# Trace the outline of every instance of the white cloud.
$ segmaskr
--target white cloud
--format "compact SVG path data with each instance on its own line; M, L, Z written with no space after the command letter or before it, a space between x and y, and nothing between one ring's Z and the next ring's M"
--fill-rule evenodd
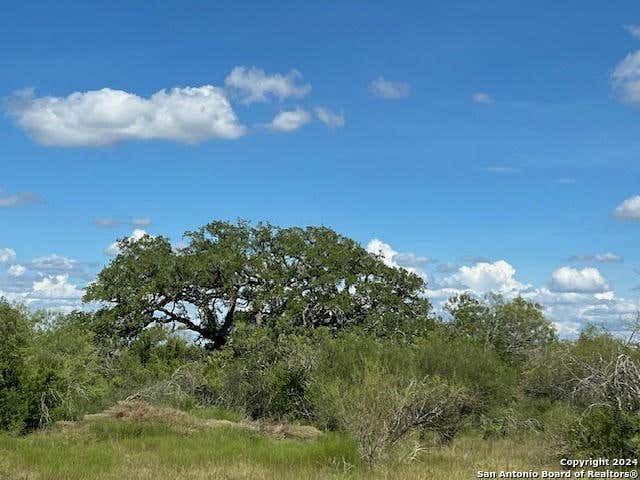
M627 55L615 68L611 76L611 83L614 90L624 102L631 104L640 103L640 50Z
M472 93L471 98L474 103L481 104L490 104L494 103L494 101L492 97L487 93L483 92L476 92Z
M616 262L622 262L624 258L615 253L611 252L603 252L605 253L584 254L574 255L569 258L570 261L585 262L611 263Z
M100 228L112 228L117 227L123 225L127 225L133 227L142 227L151 225L152 222L150 218L133 218L126 220L122 220L117 218L109 217L100 217L93 220L94 225Z
M624 27L631 35L637 38L640 38L640 25L628 25Z
M241 137L245 132L245 127L239 124L236 116L222 89L209 85L198 87L175 88L168 90L161 90L146 98L120 90L108 88L84 92L75 92L65 97L35 97L33 90L22 91L16 94L9 103L9 114L42 145L74 147L83 146L101 146L129 140L162 139L188 143L195 143L215 138L234 139Z
M287 75L277 74L268 74L264 71L255 67L248 68L244 66L236 66L225 79L225 85L229 88L239 92L244 103L264 102L273 97L282 100L290 97L295 98L299 98L303 97L309 93L311 89L310 84L298 84L297 82L302 79L302 75L296 70L291 70Z
M60 299L73 299L82 297L82 290L78 289L75 285L68 283L68 275L64 274L65 275L57 275L54 277L48 276L43 278L39 281L34 281L32 289L34 298Z
M394 262L393 258L398 254L390 245L378 239L373 239L367 244L366 248L367 252L371 253L380 257L383 262L388 266L397 267L398 265Z
M382 77L379 77L371 82L370 87L373 94L379 97L387 99L399 99L408 97L410 91L410 87L407 83L387 80Z
M640 195L636 195L625 200L619 205L614 209L613 215L617 218L627 220L640 220Z
M10 248L0 248L0 263L7 263L15 261L16 257L16 251Z
M443 286L458 288L466 288L478 293L499 292L505 293L511 291L522 290L527 286L514 279L516 271L514 267L504 260L500 260L492 263L486 262L477 263L473 266L463 266L459 268L457 272L443 280Z
M105 253L110 256L117 256L120 252L120 247L117 241L108 246L105 250ZM137 241L144 237L148 233L144 230L140 229L134 229L132 233L128 238L133 241Z
M30 263L30 266L34 269L42 270L51 272L52 271L70 271L79 266L80 262L77 260L67 257L54 254L33 258Z
M378 239L372 239L366 246L366 251L378 256L388 266L396 268L402 268L421 277L425 280L429 280L429 275L421 268L432 260L427 257L417 256L412 253L399 253L393 249L390 245Z
M609 286L597 268L585 268L581 270L568 267L562 267L553 272L551 280L551 289L556 292L593 293L601 293L609 290Z
M44 201L42 197L32 192L22 192L14 194L6 194L0 191L0 207L8 208L28 205L40 203L43 203Z
M345 126L345 121L343 113L336 113L324 107L316 107L314 110L318 119L328 127L331 128L341 128Z
M422 267L429 263L434 262L434 259L424 256L419 256L413 253L398 253L393 257L393 261L399 265L404 267L408 267L417 268Z
M27 269L24 266L17 264L10 266L8 270L7 271L10 276L15 277L20 277L24 275Z
M152 219L144 217L146 218L135 218L131 219L129 223L131 226L138 227L142 227L151 225L151 220Z
M283 132L293 132L311 121L311 117L310 113L302 109L298 108L299 109L288 111L284 111L277 114L268 126L272 131Z

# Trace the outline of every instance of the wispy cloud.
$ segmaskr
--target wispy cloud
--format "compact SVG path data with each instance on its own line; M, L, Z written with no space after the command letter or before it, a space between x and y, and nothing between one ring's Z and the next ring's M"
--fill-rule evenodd
M474 103L481 104L490 104L494 103L494 98L493 100L492 96L485 92L476 92L472 93L471 98Z
M344 113L336 113L324 107L316 107L314 110L317 118L329 128L339 128L344 127L345 123Z
M577 179L569 177L565 177L563 178L558 178L554 180L554 183L559 184L569 185L570 184L575 184Z
M637 38L640 38L640 25L626 25L624 28L633 36Z
M150 218L133 218L124 220L122 219L111 217L100 217L94 219L93 222L94 225L100 228L113 228L125 225L133 227L145 227L151 225L152 222Z
M237 66L231 72L225 79L225 86L230 90L240 95L242 102L248 104L256 102L265 102L272 98L280 100L288 98L300 98L306 96L311 90L311 84L298 83L303 79L301 73L295 69L284 75L278 73L272 74L268 74L264 71L255 67Z
M504 174L508 174L518 172L516 171L518 170L513 167L507 166L489 166L485 168L485 170L492 173Z
M371 82L370 89L373 94L384 99L400 99L408 97L410 92L410 88L409 84L404 82L387 80L382 77L379 77Z
M5 193L0 190L0 207L6 208L17 207L35 204L44 203L44 199L39 195L35 193L31 192L21 192L13 194L9 194Z
M270 130L278 132L286 133L294 131L311 121L311 113L299 108L295 110L279 112L268 126Z
M573 255L569 257L569 261L578 262L590 262L607 263L622 262L624 257L612 252L603 252L605 253L581 254Z

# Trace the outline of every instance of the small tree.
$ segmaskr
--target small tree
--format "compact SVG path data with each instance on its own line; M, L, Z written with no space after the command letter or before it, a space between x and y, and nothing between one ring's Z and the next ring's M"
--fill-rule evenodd
M482 301L466 293L451 298L444 309L452 316L451 326L456 332L480 343L485 350L492 349L506 360L518 361L523 359L530 353L553 342L556 338L555 329L551 323L544 315L541 305L518 297L508 302L498 295L492 295Z

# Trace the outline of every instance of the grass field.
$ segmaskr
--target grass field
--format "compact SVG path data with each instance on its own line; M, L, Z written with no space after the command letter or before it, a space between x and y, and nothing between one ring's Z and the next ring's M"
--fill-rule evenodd
M463 436L449 446L432 448L421 452L414 460L382 464L369 472L359 460L355 445L347 436L336 434L325 434L311 440L275 439L261 432L235 426L231 423L205 429L187 429L179 422L116 420L109 418L96 418L91 421L68 425L22 437L0 436L0 478L4 480L73 480L88 479L111 480L293 479L419 479L424 478L446 480L475 478L476 470L522 470L548 468L557 470L557 463L550 457L542 439L534 437L484 440L474 436Z

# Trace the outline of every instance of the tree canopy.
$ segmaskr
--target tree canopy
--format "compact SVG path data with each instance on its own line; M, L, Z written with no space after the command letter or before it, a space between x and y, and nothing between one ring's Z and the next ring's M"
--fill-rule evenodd
M151 323L176 324L194 332L213 349L223 345L239 319L248 323L269 324L285 323L294 326L342 328L348 325L374 323L387 325L390 318L397 324L427 322L430 304L421 294L425 284L422 279L406 270L389 267L378 257L369 253L356 242L325 227L280 228L260 223L214 221L198 230L185 233L186 246L175 248L165 236L146 236L138 240L124 239L119 242L120 252L87 289L85 301L106 302L100 314L122 335L133 337Z
M519 297L507 302L500 296L493 294L483 301L467 293L451 297L445 308L452 316L451 326L458 334L472 339L482 344L485 350L492 349L505 359L514 360L521 360L527 353L545 346L556 338L555 330L552 324L544 315L541 305Z

